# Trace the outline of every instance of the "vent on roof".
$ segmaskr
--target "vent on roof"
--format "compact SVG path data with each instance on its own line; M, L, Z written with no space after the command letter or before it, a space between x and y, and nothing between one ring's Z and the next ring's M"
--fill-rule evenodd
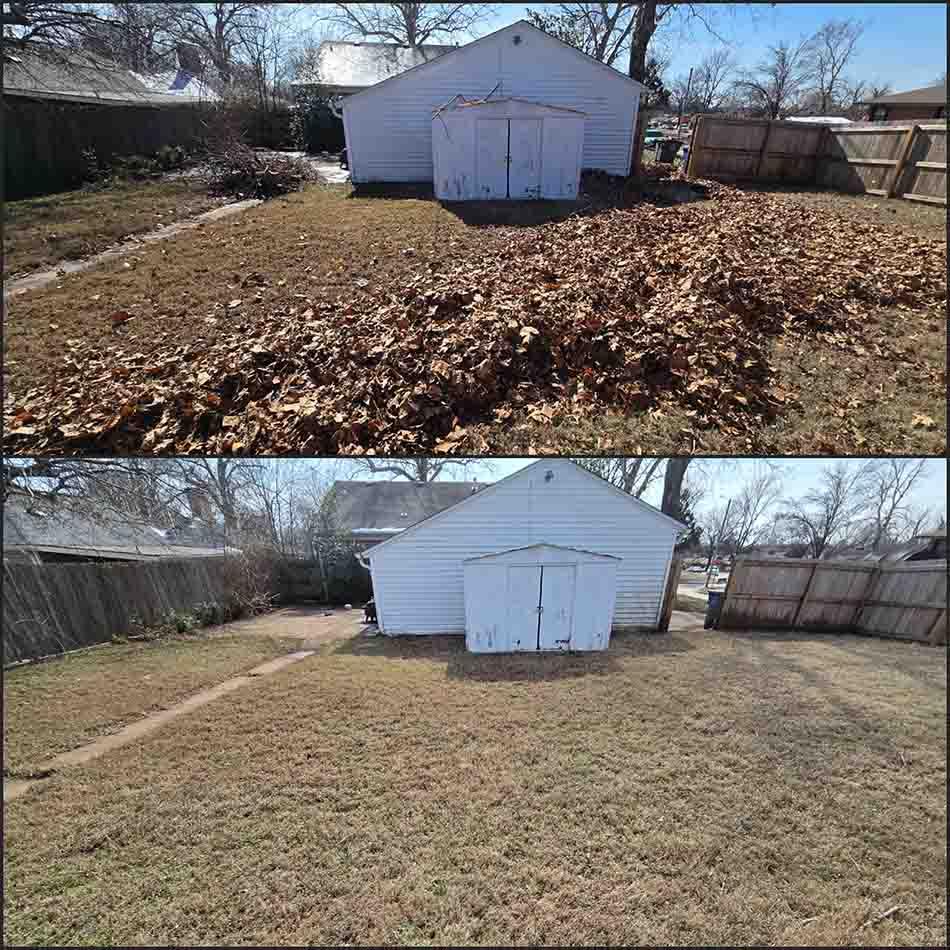
M548 470L545 474L544 478L547 483L553 480L555 476L553 470Z
M522 41L522 38L520 34L515 34L512 41L514 46L520 45Z

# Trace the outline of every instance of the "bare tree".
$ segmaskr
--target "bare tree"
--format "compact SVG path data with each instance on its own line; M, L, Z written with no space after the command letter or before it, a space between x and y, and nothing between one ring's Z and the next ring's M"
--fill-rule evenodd
M729 512L729 518L725 530L734 540L737 551L758 542L768 526L767 516L780 498L782 485L781 474L773 463L763 461L755 464L752 473L733 497Z
M327 12L327 20L339 29L344 36L357 36L416 47L436 39L452 39L460 35L470 35L475 26L493 15L494 9L490 4L474 3L335 3Z
M811 38L804 38L795 46L785 42L769 47L767 54L753 69L744 71L736 83L737 89L743 92L754 110L771 119L777 119L795 108L801 96L814 74L813 46Z
M817 97L817 106L822 115L838 105L841 88L844 78L843 73L857 51L857 44L864 31L864 25L856 20L847 19L843 20L831 20L823 24L811 39L811 54Z
M660 477L663 458L625 457L574 457L572 461L591 472L598 475L625 492L639 498L654 481Z
M801 499L789 501L781 515L793 538L805 544L808 557L819 558L833 544L845 542L856 524L860 524L860 515L866 502L865 483L868 476L868 466L840 461L822 470L820 486L810 491Z
M37 43L64 48L76 48L92 31L113 23L107 6L101 4L40 2L33 0L3 3L3 35L5 42L22 46L32 43Z
M176 38L182 42L187 42L197 47L206 61L211 64L219 80L226 85L231 82L238 56L245 48L246 38L260 29L260 14L265 4L246 2L225 3L218 0L212 3L183 3L179 2L167 4L174 19Z
M679 78L672 87L673 95L678 107L681 103L685 112L710 112L719 109L728 97L731 85L730 80L735 67L734 59L726 47L721 47L708 54L693 71L692 81L688 82L686 77Z
M874 463L869 467L864 484L865 502L869 510L868 525L871 551L878 551L882 545L895 541L904 523L904 519L910 512L908 496L926 470L926 459L891 459Z
M608 65L614 65L627 53L635 23L635 14L639 6L638 2L614 3L578 3L558 3L554 11L542 11L528 10L527 15L530 22L564 42L577 48L594 58Z
M351 464L356 472L390 475L394 479L404 479L417 482L434 482L445 472L452 474L463 474L475 466L480 466L491 472L493 466L489 460L478 458L451 459L428 457L376 459L369 457L352 460Z

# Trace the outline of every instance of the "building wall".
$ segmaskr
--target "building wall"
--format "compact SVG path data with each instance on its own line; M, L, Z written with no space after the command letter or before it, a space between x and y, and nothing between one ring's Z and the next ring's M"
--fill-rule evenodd
M600 169L623 176L629 172L632 134L640 88L596 63L588 63L561 44L530 27L487 38L387 82L372 91L343 100L348 156L352 180L357 183L380 181L432 181L433 175L431 128L433 111L457 94L470 99L488 95L498 85L496 95L519 97L547 104L580 110L586 114L583 167ZM515 34L522 38L518 46L513 43Z
M374 593L381 629L387 634L463 634L465 627L463 561L468 558L544 542L623 558L617 570L617 595L613 620L615 628L655 629L677 531L673 525L634 503L566 461L553 460L520 473L493 489L487 489L440 517L434 518L370 555ZM554 480L544 481L546 471L554 471Z
M869 106L867 116L870 121L886 121L890 122L920 120L932 120L946 117L946 110L944 105L939 106L916 104L902 105Z

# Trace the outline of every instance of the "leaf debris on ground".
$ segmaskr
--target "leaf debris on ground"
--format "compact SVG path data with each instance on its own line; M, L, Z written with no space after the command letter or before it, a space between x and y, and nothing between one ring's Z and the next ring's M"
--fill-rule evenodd
M924 236L904 235L774 195L703 181L709 200L670 207L645 204L599 211L512 232L505 246L490 244L446 265L416 256L411 278L398 284L375 281L347 289L335 299L295 294L273 303L227 301L213 342L182 343L173 333L154 333L147 355L123 324L115 327L113 346L74 338L58 377L9 400L5 429L7 449L16 452L284 453L477 452L489 449L474 427L519 418L554 424L596 418L605 411L633 413L684 407L694 432L712 429L747 438L794 408L797 396L776 384L772 348L825 346L912 369L915 358L902 339L899 313L919 310L945 320L947 243ZM868 316L884 306L899 316L883 325Z

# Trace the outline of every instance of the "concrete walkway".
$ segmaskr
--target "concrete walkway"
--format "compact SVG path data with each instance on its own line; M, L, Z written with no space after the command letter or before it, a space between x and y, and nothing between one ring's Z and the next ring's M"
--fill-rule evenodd
M4 297L7 298L44 287L66 276L92 268L111 260L134 252L137 246L167 239L181 232L199 227L204 224L235 215L261 204L260 199L247 199L221 206L191 218L169 224L153 231L131 236L126 240L90 257L74 261L64 261L49 269L35 272L19 279L8 281L4 283Z
M249 684L256 678L271 675L314 654L314 650L301 650L274 659L194 695L166 709L159 711L126 726L116 733L103 736L91 742L56 756L41 765L37 772L51 774L62 767L82 764L142 738L182 715ZM44 778L4 781L2 800L6 803L22 796Z

